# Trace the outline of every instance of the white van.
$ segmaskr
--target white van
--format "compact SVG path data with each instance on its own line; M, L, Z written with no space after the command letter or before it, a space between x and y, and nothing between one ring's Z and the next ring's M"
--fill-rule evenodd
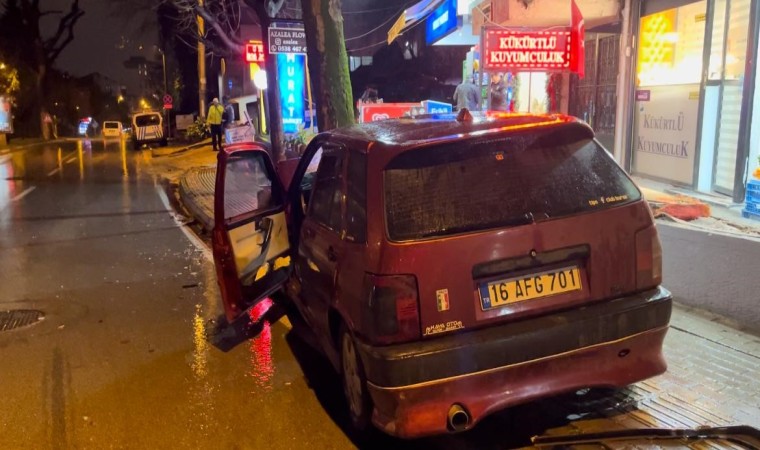
M145 144L158 143L162 146L167 146L167 139L164 134L163 125L163 120L162 115L158 112L143 112L132 115L132 145L135 150L140 149Z
M247 125L249 117L258 135L260 127L259 120L259 96L255 95L249 95L230 99L229 104L233 106L234 113L234 117L231 118L230 125L232 126Z
M103 138L120 138L123 133L123 127L120 121L104 121L102 129L102 134Z

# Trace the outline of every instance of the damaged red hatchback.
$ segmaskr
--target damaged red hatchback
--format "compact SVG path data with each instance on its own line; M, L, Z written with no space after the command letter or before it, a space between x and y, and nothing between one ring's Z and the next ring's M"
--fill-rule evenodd
M407 438L469 429L486 416L505 407L585 387L622 387L666 371L662 348L671 313L671 296L661 284L661 249L653 217L639 190L595 139L588 125L562 115L495 114L457 120L453 115L382 121L323 133L312 141L294 171L276 170L264 149L251 143L228 148L218 158L213 248L227 317L231 322L257 301L283 289L320 340L321 347L341 377L353 424L360 428L372 423L386 433Z

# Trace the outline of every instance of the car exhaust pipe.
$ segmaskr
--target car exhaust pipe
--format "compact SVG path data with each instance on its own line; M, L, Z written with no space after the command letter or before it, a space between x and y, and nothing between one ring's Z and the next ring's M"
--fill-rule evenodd
M453 404L450 408L448 414L448 425L451 430L455 432L465 431L470 425L470 417L467 411L459 404Z

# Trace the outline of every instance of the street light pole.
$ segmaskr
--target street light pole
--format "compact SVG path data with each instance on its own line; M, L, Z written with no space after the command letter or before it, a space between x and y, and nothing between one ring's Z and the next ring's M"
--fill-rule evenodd
M166 56L164 51L160 48L156 47L161 54L162 58L163 78L164 89L162 99L168 94L168 85L166 63ZM167 138L171 138L171 128L170 111L164 108L164 115L166 116L167 124Z
M164 95L168 94L167 76L166 65L166 56L163 50L158 50L161 52L162 58L163 71L164 87Z

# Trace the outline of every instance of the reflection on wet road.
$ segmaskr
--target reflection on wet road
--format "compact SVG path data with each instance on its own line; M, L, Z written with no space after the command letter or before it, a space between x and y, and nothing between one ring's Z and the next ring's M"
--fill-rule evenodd
M247 449L278 448L451 448L500 449L529 444L529 437L548 428L609 417L632 417L645 424L649 413L638 409L638 403L651 397L655 384L647 384L605 398L570 396L513 408L487 419L471 432L409 442L399 441L376 432L361 438L351 433L338 379L325 359L312 347L312 338L297 317L286 317L283 308L266 300L251 310L238 335L219 327L222 312L213 264L206 250L194 246L169 210L150 151L134 152L118 141L73 140L0 154L0 310L35 309L45 312L45 319L34 325L0 334L0 449L31 448L236 448ZM683 335L681 345L690 345Z

